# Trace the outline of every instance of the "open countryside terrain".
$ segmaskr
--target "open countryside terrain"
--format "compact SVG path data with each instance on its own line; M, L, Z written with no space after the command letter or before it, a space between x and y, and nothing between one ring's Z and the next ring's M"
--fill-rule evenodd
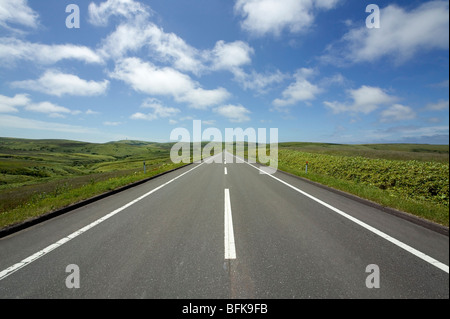
M123 141L100 144L61 140L36 140L0 138L0 228L68 205L93 196L157 174L180 166L171 162L169 156L171 144L165 144L131 141ZM146 174L144 174L144 160L146 164Z
M184 164L173 164L170 159L170 150L173 143L156 143L136 141L123 141L100 144L61 140L36 140L0 138L0 228L64 207L73 203L180 166ZM449 168L449 145L388 144L360 145L346 145L315 143L280 143L278 169L351 193L387 206L399 209L433 221L448 226L449 184L448 176ZM307 174L305 171L305 161L309 162ZM146 175L143 168L144 160L146 164Z
M449 145L386 144L362 145L346 145L303 143L285 143L280 145L278 164L279 169L332 187L370 200L382 205L393 208L448 226L449 214ZM306 162L308 162L308 171L306 174Z

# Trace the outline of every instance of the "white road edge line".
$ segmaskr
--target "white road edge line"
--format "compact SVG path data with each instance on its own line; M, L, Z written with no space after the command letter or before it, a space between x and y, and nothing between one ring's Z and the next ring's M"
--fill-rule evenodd
M207 162L205 161L200 164L189 170L154 189L136 199L121 207L108 214L86 226L78 230L56 242L52 244L32 255L0 272L0 281L17 271L40 258L59 247L82 234L101 223L117 214L138 202L145 198L169 184L194 170Z
M361 221L334 207L311 195L270 174L265 174L307 197L326 207L344 217L366 229L379 236L410 253L423 260L449 274L449 266L433 258L398 240L375 228ZM243 161L247 164L262 172L264 172L261 169L245 161Z
M225 259L227 260L236 259L236 253L234 236L233 223L232 218L231 205L229 189L225 189L225 210L224 214L225 222L224 239L225 247Z

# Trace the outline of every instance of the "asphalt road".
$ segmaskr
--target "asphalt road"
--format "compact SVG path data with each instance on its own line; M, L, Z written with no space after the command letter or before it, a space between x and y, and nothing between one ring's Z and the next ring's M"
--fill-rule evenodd
M0 298L179 298L196 299L263 298L449 298L449 239L445 236L335 193L279 172L272 176L261 173L257 166L237 162L229 153L224 164L220 155L220 163L197 163L11 235L0 240ZM79 288L69 288L79 282ZM380 284L368 289L368 284ZM68 267L75 264L78 270Z

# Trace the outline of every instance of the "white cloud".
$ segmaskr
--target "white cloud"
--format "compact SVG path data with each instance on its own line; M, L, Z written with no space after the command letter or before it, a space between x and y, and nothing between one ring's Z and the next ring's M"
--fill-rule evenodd
M348 112L356 114L357 113L369 114L377 109L382 105L390 104L396 101L398 99L396 97L388 95L385 91L378 87L362 86L361 88L354 90L348 90L347 92L353 102L349 103L331 102L325 101L324 104L329 108L336 114L341 113Z
M126 58L116 64L115 70L109 75L116 79L122 80L131 85L134 90L154 95L167 95L178 96L181 92L183 94L193 88L193 83L189 76L181 73L174 69L168 67L160 68L149 62L144 62L137 58Z
M176 100L190 104L191 107L195 109L205 109L211 106L219 104L223 102L229 98L230 94L226 89L220 87L216 89L211 90L207 90L199 87L196 87L186 92L177 98L176 96ZM197 84L194 85L197 86Z
M329 10L335 8L340 1L341 0L316 0L315 3L315 4L317 8Z
M186 43L183 39L173 33L166 33L163 29L148 21L140 20L123 23L118 28L102 41L101 46L98 51L102 57L118 60L125 58L131 53L136 53L145 48L149 50L149 55L160 63L165 63L177 70L190 72L198 76L213 71L229 71L234 75L234 79L245 89L251 89L263 94L267 87L275 83L281 83L286 76L279 71L271 73L258 73L254 71L247 73L242 69L246 65L251 64L254 50L248 43L242 41L226 42L222 40L217 41L213 49L199 50Z
M119 58L124 56L129 52L135 52L142 48L147 42L149 37L147 34L146 30L142 30L142 29L135 25L129 24L121 24L110 34L106 38L102 40L101 46L98 51L101 55L107 58Z
M10 26L10 24L16 24L32 28L35 28L39 25L38 21L39 15L33 10L28 5L27 0L0 0L0 26L14 31L15 29Z
M79 46L71 44L53 45L25 42L21 40L12 38L6 38L2 37L0 40L0 65L7 66L20 60L30 61L41 64L53 64L65 59L78 60L87 63L103 63L102 58L95 52L89 48L84 46Z
M242 41L238 41L227 43L224 41L218 41L215 46L214 49L204 54L211 63L210 69L215 71L224 70L231 72L234 76L234 80L238 82L244 89L249 89L254 90L260 93L265 93L266 89L273 84L282 82L287 77L278 70L274 72L259 73L255 71L245 72L243 68L246 65L251 64L252 60L252 56L255 52L253 48L247 43Z
M157 118L155 115L151 114L146 114L139 112L137 112L130 116L131 119L136 120L146 120L150 121L158 119Z
M144 62L137 58L127 58L117 63L114 72L109 74L112 78L124 81L128 84L136 91L152 95L171 96L178 102L187 102L191 107L199 109L205 109L209 106L215 105L221 103L229 97L228 91L223 88L219 88L214 90L206 90L200 87L198 83L192 80L189 76L169 67L160 68L148 62Z
M336 63L357 63L369 61L373 62L387 56L393 58L396 63L403 63L411 58L420 51L428 51L438 49L448 50L449 46L449 1L431 1L422 4L413 10L408 11L395 5L390 5L380 11L381 20L381 27L378 29L368 29L365 25L351 30L336 44L328 48L329 53L321 58L325 61Z
M263 36L267 34L272 34L276 36L280 35L282 31L286 29L292 33L297 33L305 30L313 24L315 17L315 13L319 10L329 10L335 7L340 0L237 0L234 8L236 13L244 19L241 23L241 27L245 30L256 36Z
M129 52L137 52L146 46L150 51L150 55L162 62L169 62L176 68L183 71L189 71L195 74L199 74L204 68L200 59L200 53L194 48L185 43L185 41L173 33L166 33L159 27L151 23L126 23L118 26L117 29L102 41L102 45L99 51L102 56L117 59L124 57Z
M215 108L214 111L222 116L227 118L232 122L239 123L249 121L250 119L248 115L248 114L252 113L250 111L241 105L226 105Z
M440 88L447 88L448 90L449 86L449 79L446 79L441 82L429 85L431 86L429 87Z
M0 95L0 113L15 113L19 112L18 108L19 106L24 108L24 110L32 112L42 113L54 118L65 118L64 114L78 115L82 112L77 110L73 111L65 107L60 106L47 101L43 102L34 102L25 94L18 94L13 97L9 97Z
M199 50L186 43L183 39L173 33L168 33L153 23L145 21L130 22L119 25L116 30L103 40L99 51L101 55L107 58L119 59L125 57L130 52L134 53L144 48L147 48L151 57L162 63L167 63L177 70L192 72L195 76L207 71L227 70L232 72L236 69L245 64L249 64L251 60L250 56L255 52L247 43L240 41L229 43L222 41L218 41L212 50Z
M367 132L367 137L372 138L379 140L383 138L394 139L398 141L418 143L425 143L448 144L449 126L429 126L421 127L411 125L413 126L401 126L389 128L386 130L378 130L374 132Z
M29 111L43 113L48 114L67 113L71 113L71 111L67 108L48 102L42 102L38 103L35 103L29 104L24 108Z
M348 83L347 79L341 74L339 73L332 76L328 77L325 78L320 81L321 86L342 85L344 85L347 81Z
M122 124L121 122L116 122L107 121L103 122L103 125L108 126L118 126Z
M265 93L268 87L270 87L274 84L282 83L286 79L287 75L284 74L278 70L274 71L276 72L270 73L260 73L253 71L245 76L242 80L242 84L245 89L249 89L254 90L260 93Z
M28 130L36 130L57 132L72 133L76 133L91 134L98 133L97 130L84 127L64 124L53 122L48 122L36 120L29 119L15 116L5 115L0 115L0 126L3 128L10 128Z
M399 104L394 104L387 109L382 112L381 115L381 121L384 122L391 122L398 121L411 120L415 118L416 114L412 108L408 106L406 106Z
M50 95L61 96L65 95L88 96L99 95L105 93L109 85L109 81L105 80L101 82L89 81L84 80L75 75L62 73L56 70L48 70L41 78L34 80L30 80L11 82L13 87L32 90L45 93Z
M0 113L16 113L20 110L17 109L18 106L23 106L27 105L31 101L26 94L18 94L13 97L3 96L5 95L0 95Z
M149 53L151 57L165 63L169 63L175 68L182 71L188 71L197 75L204 70L202 52L189 45L181 38L173 33L167 33L161 28L149 21L152 9L133 0L109 0L97 6L94 2L89 5L90 21L97 25L106 25L110 16L120 16L125 18L125 21L117 27L115 31L110 34L103 40L99 49L99 53L106 58L120 59L126 57L129 52L136 52L144 48L149 49Z
M201 52L188 44L180 37L173 33L167 33L155 25L151 25L147 27L149 38L148 46L152 53L157 53L162 62L168 62L172 64L174 68L183 71L189 71L197 75L201 73L205 67L202 62Z
M286 106L295 104L301 101L307 101L314 100L318 94L322 93L322 89L308 81L307 78L313 75L314 71L315 70L304 68L298 70L294 76L296 81L287 88L282 92L283 99L275 99L272 104L279 110Z
M225 43L225 41L218 41L214 48L211 52L212 68L216 70L232 70L251 63L251 55L254 54L254 49L252 48L246 43L242 41L237 41L229 43Z
M92 109L88 109L85 113L87 115L96 115L101 114L100 112L91 110Z
M436 103L432 103L428 104L425 108L425 110L432 111L436 111L449 110L449 100L441 100Z
M202 125L213 126L217 123L216 122L215 120L202 120Z
M139 112L132 115L130 119L135 119L139 120L139 119L152 121L161 118L165 118L172 117L181 112L178 108L168 107L162 105L161 101L154 98L150 98L145 100L141 106L143 108L147 108L152 110L152 112L146 114Z
M122 17L128 20L142 18L147 18L150 14L150 9L146 6L141 3L137 2L133 0L108 0L98 5L93 2L90 3L88 8L89 16L89 22L95 25L100 26L107 26L110 16L115 16Z

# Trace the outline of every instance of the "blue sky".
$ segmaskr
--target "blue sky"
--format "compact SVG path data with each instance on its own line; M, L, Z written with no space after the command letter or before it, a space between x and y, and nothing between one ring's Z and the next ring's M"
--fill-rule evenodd
M278 128L279 142L296 141L344 143L416 143L449 144L449 1L269 0L154 0L148 1L126 0L65 1L61 0L0 0L0 137L59 138L96 142L130 139L160 142L169 141L171 130L182 127L192 131L193 120L202 120L202 128L215 127L225 133L225 128ZM366 6L372 2L380 7L380 28L366 28ZM80 28L67 28L66 19L71 13L65 10L70 3L79 6Z

